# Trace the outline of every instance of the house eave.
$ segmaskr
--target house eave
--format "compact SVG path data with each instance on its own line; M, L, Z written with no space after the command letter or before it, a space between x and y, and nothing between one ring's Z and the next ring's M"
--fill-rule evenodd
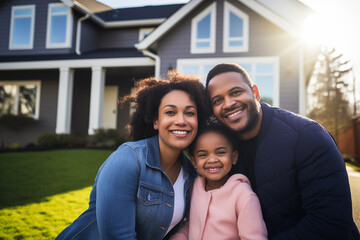
M273 12L263 5L253 0L237 0L242 3L254 11L258 13L269 21L276 25L293 36L299 38L300 36L300 32L296 30L300 27L291 23L277 14Z
M154 60L148 57L133 57L131 58L105 58L73 60L60 60L46 61L14 62L8 62L0 63L0 71L9 70L30 70L53 69L58 69L63 67L67 67L72 69L75 68L90 68L95 66L108 67L122 67L151 66L155 66Z
M163 18L159 18L160 19L148 19L136 20L126 21L108 22L104 22L103 20L103 27L108 28L126 27L149 26L159 25L165 21L167 19Z
M192 0L181 8L158 27L150 34L135 46L137 49L142 50L147 49L165 34L179 22L183 18L187 15L204 0ZM255 0L237 0L240 2L261 15L265 18L293 36L300 39L301 34L298 30L300 26L290 22L285 19L269 9L265 6Z
M140 50L140 51L146 49L166 33L184 17L191 12L194 8L200 4L204 0L193 0L183 6L159 26L145 38L139 43L134 46Z

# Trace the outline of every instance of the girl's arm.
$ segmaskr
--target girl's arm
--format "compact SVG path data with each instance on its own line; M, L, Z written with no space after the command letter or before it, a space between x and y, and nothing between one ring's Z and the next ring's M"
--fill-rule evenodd
M97 177L96 196L96 210L97 222L100 236L102 240L129 239L136 239L135 225L136 219L136 200L139 177L140 166L132 150L127 146L123 145L108 158L100 170Z
M238 217L237 222L239 234L241 240L267 240L267 232L265 224L263 218L260 203L255 193L251 193L245 202L239 203L237 208L238 212Z

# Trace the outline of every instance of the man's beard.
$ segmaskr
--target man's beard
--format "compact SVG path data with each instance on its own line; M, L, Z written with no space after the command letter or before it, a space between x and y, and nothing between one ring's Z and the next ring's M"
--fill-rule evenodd
M238 136L246 133L250 131L255 128L259 120L259 114L258 107L255 102L255 100L250 102L247 108L248 113L247 114L247 121L242 129L238 130L235 130L230 127L221 121L217 121L219 122L225 127L232 131Z
M244 127L236 132L237 135L241 135L250 131L254 129L256 126L259 120L259 111L257 110L257 106L255 102L256 101L251 101L251 102L248 107L248 118L246 123Z

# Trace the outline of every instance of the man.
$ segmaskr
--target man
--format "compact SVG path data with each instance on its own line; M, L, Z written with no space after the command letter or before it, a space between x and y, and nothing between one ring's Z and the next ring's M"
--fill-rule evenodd
M253 84L248 74L239 65L223 63L215 66L208 74L206 84L215 117L223 124L235 132L239 140L239 160L234 172L241 172L248 176L254 190L258 195L262 208L264 218L270 239L312 240L323 239L360 239L359 233L352 217L352 206L348 178L343 159L335 143L329 133L317 123L311 120L279 108L272 107L264 103L260 104L260 94L257 86Z

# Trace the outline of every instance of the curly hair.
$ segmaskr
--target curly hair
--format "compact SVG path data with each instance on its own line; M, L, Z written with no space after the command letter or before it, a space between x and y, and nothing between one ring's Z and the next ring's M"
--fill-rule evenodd
M121 98L119 103L130 102L136 103L134 107L135 110L130 119L130 121L127 127L129 131L129 139L136 141L142 139L151 137L157 134L157 132L153 127L153 122L158 116L158 109L164 96L173 90L182 90L187 93L194 102L196 104L198 120L199 125L206 122L210 114L210 106L205 88L198 78L179 74L176 70L173 70L168 73L168 80L164 79L158 79L154 77L147 78L136 82L135 85L139 91L134 95L128 95Z

